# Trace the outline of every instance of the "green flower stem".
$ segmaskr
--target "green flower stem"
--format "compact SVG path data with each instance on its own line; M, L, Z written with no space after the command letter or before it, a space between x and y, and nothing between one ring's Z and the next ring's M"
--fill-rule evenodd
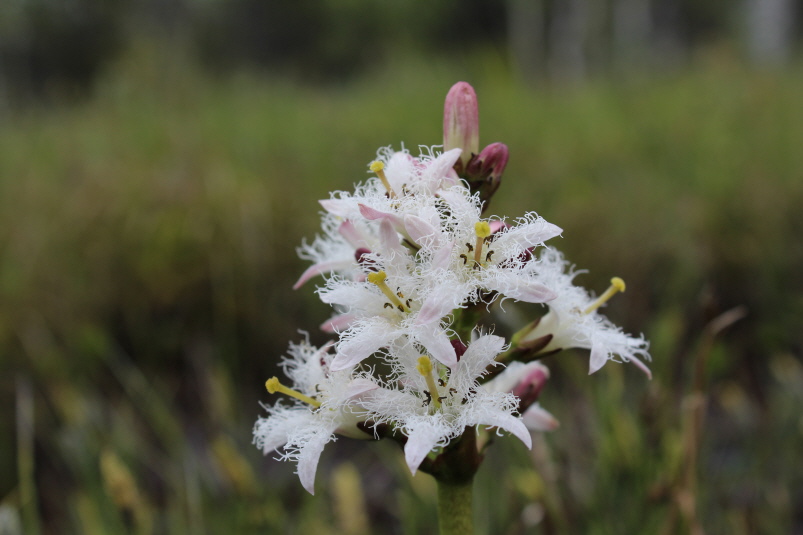
M438 505L439 531L440 535L471 535L473 531L472 497L473 493L473 479L466 482L458 483L438 481Z

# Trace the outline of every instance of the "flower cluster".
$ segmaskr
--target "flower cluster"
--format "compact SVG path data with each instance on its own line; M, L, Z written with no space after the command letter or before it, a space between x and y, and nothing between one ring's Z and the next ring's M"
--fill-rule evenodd
M410 471L429 468L450 446L483 428L509 432L530 447L530 430L551 430L558 424L536 401L550 373L537 359L572 346L591 350L590 373L599 369L608 360L632 361L649 374L640 357L649 359L645 339L628 336L597 312L602 304L625 285L615 278L611 289L596 299L572 281L576 275L557 250L544 244L563 231L532 212L515 221L484 215L509 157L505 145L495 142L479 152L476 95L467 83L454 85L446 99L443 151L425 148L419 156L382 147L369 167L372 176L350 192L336 192L323 202L322 233L311 243L302 244L300 255L312 263L296 283L296 289L314 277L324 276L318 294L336 313L322 327L336 338L322 348L292 344L284 364L289 386L272 377L267 383L268 391L289 394L293 402L277 401L255 425L255 444L266 453L280 450L284 459L296 460L302 485L312 494L316 464L325 444L339 435L367 439L390 438L401 442ZM514 335L510 342L479 327L478 320L497 302L505 299L544 304L549 312Z

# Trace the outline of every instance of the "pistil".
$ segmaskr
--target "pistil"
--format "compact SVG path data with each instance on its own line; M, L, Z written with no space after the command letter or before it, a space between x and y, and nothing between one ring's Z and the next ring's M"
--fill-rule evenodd
M476 244L475 242L474 254L475 266L481 265L482 252L484 240L491 235L491 229L489 223L486 221L480 221L475 224Z
M429 389L428 391L431 401L435 404L436 409L440 409L441 403L437 386L432 374L433 368L432 363L429 357L425 355L422 355L417 362L416 370L424 377Z
M388 192L389 198L395 198L397 197L390 184L384 172L384 162L377 160L370 164L369 169L376 174L383 184Z
M382 271L372 273L368 273L367 280L377 286L396 308L403 312L410 312L409 306L401 301L397 295L390 289L386 283L386 273Z
M281 384L278 378L274 376L266 381L266 387L269 393L272 394L279 392L286 394L301 401L309 404L317 408L321 406L321 402L314 399L288 387Z
M601 305L605 303L618 292L625 292L625 282L620 277L615 277L611 279L611 284L605 292L583 311L583 314L587 315L598 309Z

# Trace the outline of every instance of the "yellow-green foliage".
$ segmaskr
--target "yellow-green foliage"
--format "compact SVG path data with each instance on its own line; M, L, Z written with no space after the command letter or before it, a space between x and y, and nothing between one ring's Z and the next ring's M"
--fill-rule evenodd
M692 359L706 320L734 305L747 305L748 317L726 332L707 360L709 414L699 450L699 500L703 525L715 532L748 533L751 525L778 532L789 527L803 477L798 457L803 435L794 407L800 403L799 325L803 312L803 149L803 78L798 71L753 74L729 63L706 62L684 73L644 79L597 81L581 87L528 87L482 57L469 70L422 62L402 62L349 86L312 88L249 73L219 81L196 70L180 53L143 47L108 72L87 101L5 115L0 127L0 399L6 408L25 402L25 384L33 384L34 420L25 422L8 410L0 423L0 493L32 530L35 516L52 532L298 533L363 532L366 520L376 533L426 533L434 518L431 484L409 478L394 446L338 442L324 453L316 499L306 498L289 465L263 458L250 444L251 426L278 358L300 328L321 341L316 325L329 315L312 297L312 284L295 293L289 288L303 268L293 248L316 229L319 198L362 179L378 145L440 144L442 99L451 84L462 77L474 84L480 97L482 141L505 141L511 148L510 165L490 211L515 217L533 209L565 230L559 245L578 266L592 270L583 282L601 292L612 275L624 277L629 287L607 310L618 323L653 340L654 380L648 384L631 369L610 365L591 378L585 377L585 355L565 354L546 362L554 372L542 401L562 422L561 429L537 443L533 457L505 439L496 440L478 480L478 525L493 533L533 533L532 522L581 533L654 533L670 513L684 462L684 400L690 391ZM33 425L35 446L11 438L26 423ZM350 501L330 493L347 487L360 490ZM26 500L32 489L39 496L38 512ZM34 455L35 476L20 468Z

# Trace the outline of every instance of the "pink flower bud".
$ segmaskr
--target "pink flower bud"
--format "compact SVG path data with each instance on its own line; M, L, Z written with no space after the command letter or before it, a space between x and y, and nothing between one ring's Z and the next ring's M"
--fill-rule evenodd
M464 178L468 181L471 192L480 192L480 199L483 204L483 212L487 207L488 203L501 184L501 178L509 158L509 150L505 144L497 142L485 147L481 152L470 159L465 168Z
M470 161L466 169L466 179L470 181L483 181L492 185L494 191L498 186L509 159L509 152L508 148L504 143L496 142L485 147L475 158Z
M520 401L519 410L523 412L525 410L537 400L549 376L549 372L547 368L539 363L532 363L526 368L526 372L513 389L512 393L518 397Z
M444 132L444 152L456 148L461 148L460 167L464 167L473 155L479 153L479 127L478 104L476 93L470 84L461 81L452 86L445 99L443 128Z

